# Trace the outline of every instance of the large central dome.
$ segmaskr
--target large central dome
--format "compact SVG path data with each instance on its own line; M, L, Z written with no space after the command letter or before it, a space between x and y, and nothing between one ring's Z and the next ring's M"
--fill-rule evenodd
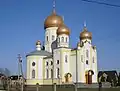
M46 19L44 23L44 27L45 29L51 27L58 27L62 25L63 25L64 21L63 21L62 17L56 14L55 10L53 10L52 14L46 18Z

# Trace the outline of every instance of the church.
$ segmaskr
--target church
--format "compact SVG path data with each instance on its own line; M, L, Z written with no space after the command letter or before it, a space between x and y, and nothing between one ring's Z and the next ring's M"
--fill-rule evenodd
M69 29L64 22L63 18L57 14L57 13L54 6L51 14L45 19L44 24L45 37L44 44L41 43L41 40L39 40L35 43L36 45L36 50L35 50L31 52L26 55L27 67L26 71L26 85L36 85L37 83L40 85L50 85L54 83L59 84L64 84L83 83L88 84L97 83L98 81L97 76L98 72L97 67L97 53L96 46L93 46L92 41L92 33L88 31L88 30L85 24L84 25L82 31L80 31L80 35L78 36L80 40L76 45L76 48L70 48L70 42L69 44L70 38L70 31L73 31ZM43 49L42 46L40 45L44 45Z

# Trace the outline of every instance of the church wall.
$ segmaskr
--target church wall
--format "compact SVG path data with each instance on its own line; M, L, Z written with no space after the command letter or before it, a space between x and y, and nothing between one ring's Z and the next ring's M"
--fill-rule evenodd
M53 58L54 66L54 78L58 78L57 75L57 68L59 68L60 70L59 70L61 75L61 71L60 67L61 63L60 59L61 61L61 57L60 50L59 49L55 49L54 52ZM59 64L57 64L57 59L59 62Z
M29 81L31 82L31 81L43 79L43 64L42 66L43 62L43 57L45 56L28 56L27 59L27 64L28 62L27 67L27 84L30 84ZM32 70L35 70L35 78L32 78ZM35 66L32 66L32 63L35 62Z
M93 78L92 78L94 83L98 82L97 81L97 79L98 75L97 77L98 72L97 65L97 53L95 48L95 50L91 49L93 50L93 54L92 52L94 59L92 59L92 68L94 72Z
M70 61L70 70L72 74L72 81L75 82L76 82L76 51L75 53L76 50L72 51L71 50Z
M51 74L51 69L53 69L53 63L51 66L51 62L53 62L53 59L51 58L46 58L48 59L44 59L44 65L43 63L44 67L44 74L43 72L44 76L44 79L48 79L52 79ZM50 77L47 78L47 70L46 72L47 68L49 72L48 71L48 76ZM48 66L47 64L48 62Z
M43 69L43 59L41 57L38 61L38 79L43 79L43 71L42 73Z
M84 82L85 79L85 75L84 77L85 73L84 75L84 68L85 70L84 66L84 62L83 59L84 61L83 50L81 49L80 48L77 52L77 59L78 63L77 61L78 67L78 82L84 83L85 81Z
M70 54L71 50L70 52L71 49L67 49L63 48L61 50L61 67L62 71L61 74L62 72L61 78L62 76L62 81L65 82L65 76L67 73L71 73L70 70ZM66 58L67 55L67 60Z

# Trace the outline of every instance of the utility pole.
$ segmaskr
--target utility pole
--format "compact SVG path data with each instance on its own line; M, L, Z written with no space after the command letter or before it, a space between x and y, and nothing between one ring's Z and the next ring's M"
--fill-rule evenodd
M7 82L7 91L10 91L10 79L8 77Z
M18 56L18 82L19 82L20 70L20 65L21 57L19 53Z
M21 91L23 91L24 87L24 78L22 68L22 60L20 54L18 54L18 70L19 74L18 78L18 82L21 86ZM20 73L21 75L21 79L19 79ZM20 80L21 80L21 81L20 82Z

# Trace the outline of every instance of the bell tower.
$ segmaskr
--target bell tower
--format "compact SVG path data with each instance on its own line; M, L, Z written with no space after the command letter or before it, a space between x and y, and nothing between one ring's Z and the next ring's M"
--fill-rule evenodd
M52 14L47 17L44 23L45 35L45 50L49 52L53 52L52 51L53 48L57 47L56 41L57 35L56 33L59 26L61 26L63 24L63 20L62 17L56 14L55 5L55 0L53 0L53 9Z

